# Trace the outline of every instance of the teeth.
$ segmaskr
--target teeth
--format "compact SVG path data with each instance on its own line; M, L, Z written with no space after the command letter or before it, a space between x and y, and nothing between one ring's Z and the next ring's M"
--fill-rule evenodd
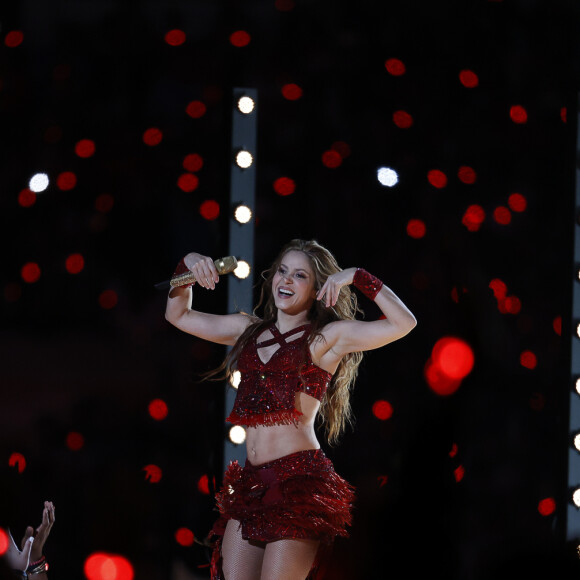
M284 289L279 289L279 293L290 296L293 296L294 293L288 290Z

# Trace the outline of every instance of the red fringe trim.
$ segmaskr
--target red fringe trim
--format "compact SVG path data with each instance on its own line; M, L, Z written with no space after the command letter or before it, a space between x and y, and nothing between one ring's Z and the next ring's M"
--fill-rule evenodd
M287 425L298 425L300 418L303 414L295 408L290 410L284 410L270 413L266 413L242 416L234 411L231 412L226 421L232 424L241 425L248 427L255 427L260 425L264 426Z

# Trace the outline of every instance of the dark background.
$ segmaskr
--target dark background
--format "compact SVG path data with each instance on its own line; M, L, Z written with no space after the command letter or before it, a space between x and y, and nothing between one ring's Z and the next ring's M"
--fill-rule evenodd
M202 540L214 520L213 500L196 486L202 474L220 480L224 430L222 386L199 382L199 373L217 366L225 351L181 333L164 321L165 294L152 285L169 277L179 259L192 249L215 257L227 254L232 87L256 87L259 94L255 272L264 269L291 237L314 238L331 249L343 267L362 266L383 279L414 312L420 324L406 339L366 355L352 399L357 424L334 449L325 447L338 472L358 488L351 539L337 542L331 578L398 578L401 571L467 579L507 576L514 561L542 576L565 549L566 475L571 294L577 82L579 70L578 5L575 1L340 2L283 1L16 1L0 7L1 229L2 244L0 458L1 519L19 537L27 524L39 524L43 499L56 503L57 521L46 548L54 579L79 579L85 558L98 549L124 555L134 564L137 580L208 578L206 551L198 545L183 548L173 538L177 528L188 527ZM475 367L455 394L443 398L431 392L422 373L436 341L447 334L464 338L475 351ZM187 194L176 186L185 154L203 155L198 188ZM489 282L499 277L523 304L518 315L500 313ZM17 196L37 171L46 171L52 182L31 207L20 207ZM506 226L494 222L493 213L514 191L524 195L529 205ZM193 300L200 309L224 312L226 284L212 294L196 287ZM337 140L348 143L351 153L336 170L323 166L321 156ZM461 219L470 204L480 204L487 214L480 231L468 232ZM399 171L400 183L390 190L377 183L376 169L385 164ZM146 407L154 397L167 401L170 415L163 421L152 420ZM376 420L370 409L376 399L388 399L395 411L389 421ZM283 175L296 180L295 194L285 197L275 194L272 183ZM207 222L198 207L209 198L221 204L220 218ZM24 283L20 270L26 262L38 262L42 274L36 283ZM80 274L68 274L64 262L71 253L82 253L86 265ZM406 235L407 222L413 218L425 221L427 234L419 240ZM76 188L62 192L54 182L62 171L76 172ZM76 142L92 138L97 152L86 160L75 155ZM400 108L413 115L413 127L400 130L391 117ZM164 132L159 146L145 146L141 135L152 126ZM458 81L461 69L476 71L480 85L469 90ZM164 34L177 27L188 35L183 46L168 46ZM281 87L292 81L305 91L297 102L283 98ZM250 45L236 49L228 38L240 28L251 33ZM438 190L426 178L431 168L446 172L448 185ZM389 75L384 61L395 56L406 64L405 75ZM463 164L475 168L478 181L468 186L456 177ZM529 122L517 125L509 118L511 105L525 106ZM195 120L184 111L192 100L205 102L207 113ZM102 309L98 296L113 289L119 298L115 308ZM158 464L164 474L158 484L147 481L143 467ZM76 452L66 446L69 432L81 432L86 443ZM3 41L13 29L25 33L22 45L9 49ZM114 197L112 210L99 212L94 203L104 192ZM536 369L522 367L519 354L528 349L537 355ZM538 502L553 497L557 509L547 517L538 513ZM13 452L23 453L27 463L22 473L8 462ZM367 319L379 313L363 298ZM561 315L561 337L552 324Z

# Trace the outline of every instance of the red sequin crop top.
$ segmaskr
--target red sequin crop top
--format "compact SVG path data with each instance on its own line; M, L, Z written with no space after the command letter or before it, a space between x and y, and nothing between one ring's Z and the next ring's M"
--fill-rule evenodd
M295 408L295 397L297 392L303 392L319 400L323 398L332 378L332 374L315 365L311 359L307 342L308 334L308 323L283 334L273 324L269 329L273 337L257 344L256 337L252 337L239 355L237 367L241 374L241 380L232 411L226 420L233 424L247 426L297 424L302 413ZM263 362L257 350L278 343L279 347L267 362ZM285 338L303 331L302 336L286 342Z

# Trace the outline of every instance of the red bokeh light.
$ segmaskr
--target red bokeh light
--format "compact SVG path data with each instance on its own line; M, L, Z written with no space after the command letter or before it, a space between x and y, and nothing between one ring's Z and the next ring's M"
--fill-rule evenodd
M503 308L507 312L511 314L518 314L521 310L521 300L516 296L508 296L503 301Z
M179 29L174 29L167 32L164 38L166 43L172 46L178 46L184 44L186 40L186 36L185 32Z
M199 154L193 153L194 154L189 154L184 158L183 162L183 166L187 171L192 172L196 172L202 169L204 163L203 158Z
M328 150L323 153L322 158L322 163L328 168L334 169L340 166L342 162L342 157L337 151L333 150Z
M295 8L295 4L294 0L275 0L275 6L277 10L282 11L290 11Z
M195 538L193 533L189 528L182 527L177 530L175 534L175 538L178 544L185 547L193 545Z
M505 298L507 291L507 287L505 283L501 280L496 278L490 281L489 286L493 291L495 298L499 300Z
M153 484L157 483L161 480L162 476L162 470L157 465L153 464L147 464L143 469L145 472L145 480Z
M94 141L87 139L83 139L76 143L75 148L75 152L79 157L84 158L88 158L94 155L96 149Z
M344 159L350 156L351 152L350 146L346 142L342 141L335 141L331 146L331 150L338 152L343 159Z
M510 108L510 117L514 123L521 124L525 124L528 119L528 115L526 110L523 106L519 105L515 105Z
M413 117L407 112L403 110L399 110L394 112L392 117L394 124L398 127L403 129L410 128L413 124Z
M4 529L0 528L0 557L4 555L8 549L10 541L8 535Z
M99 296L98 301L101 308L108 310L113 308L117 305L118 297L117 293L113 290L104 290Z
M220 214L220 206L218 202L214 200L206 200L202 202L199 208L199 211L203 218L209 221L212 221L218 218Z
M18 472L21 473L26 469L26 460L23 454L17 452L13 452L9 459L9 467L16 467Z
M451 378L442 372L441 368L429 357L424 369L424 376L429 387L437 394L441 396L447 396L453 394L458 389L461 384L461 380Z
M393 412L392 405L388 401L384 400L378 400L374 402L372 408L372 412L374 416L378 419L383 421L388 419L392 416Z
M477 87L479 83L479 79L476 73L468 69L460 70L459 77L461 84L467 88L473 88Z
M454 457L456 456L458 451L458 447L456 443L453 443L452 446L451 450L449 452L449 457L453 458Z
M161 130L155 127L153 127L146 130L143 134L142 138L144 143L149 146L156 146L160 144L163 138L163 134Z
M485 212L481 206L477 205L470 205L466 210L464 214L462 219L462 223L469 231L473 232L479 230L485 218Z
M538 504L538 512L543 516L548 516L555 512L556 508L556 503L553 497L549 497L541 500Z
M562 122L567 123L567 109L566 107L562 107L560 110L560 117L562 121Z
M83 270L84 266L84 257L79 253L74 253L67 257L65 264L66 269L69 273L74 274L78 274Z
M38 281L41 275L41 271L39 265L34 262L28 262L22 267L21 272L21 276L24 281L28 283L34 283Z
M294 180L290 178L286 177L280 177L274 181L273 186L274 190L278 195L283 196L287 196L292 194L295 190L296 186Z
M499 206L494 210L493 215L494 219L498 224L503 225L508 225L511 221L512 218L510 210L504 206Z
M477 175L475 171L472 167L466 166L461 166L458 170L458 176L459 180L466 184L474 184L477 178Z
M298 85L293 83L289 83L282 86L281 92L284 97L288 100L298 100L303 96L303 92L302 88Z
M379 482L379 487L382 487L387 484L388 480L388 475L379 475L377 478L378 484Z
M24 36L21 31L15 30L16 31L11 31L7 33L4 40L5 46L10 48L14 48L18 46L23 42Z
M407 234L411 237L415 239L419 239L424 237L426 233L426 225L422 220L418 219L411 219L408 223L406 228Z
M433 348L432 355L433 363L440 368L441 372L450 378L460 380L466 377L471 371L474 365L474 354L470 345L462 339L455 337L443 337L437 341Z
M69 449L73 451L77 451L81 449L84 445L84 438L82 434L78 432L68 432L66 439L66 444Z
M186 108L186 112L190 117L195 118L200 118L206 113L207 107L202 101L196 100L189 103Z
M405 74L406 70L404 63L400 60L396 58L389 58L385 63L385 68L391 75L396 76L401 76Z
M162 420L166 418L168 414L168 407L166 402L161 399L154 399L149 403L148 410L151 417L156 420Z
M56 180L57 187L62 191L68 191L74 189L77 183L77 178L74 172L66 171L59 174Z
M114 204L114 198L111 194L105 193L98 196L95 201L95 209L102 213L108 213L113 208Z
M562 316L558 316L554 318L553 323L553 328L556 333L557 334L561 336L562 330Z
M463 478L465 473L465 468L461 465L454 470L454 477L456 482L460 482Z
M133 580L134 576L134 571L130 562L122 556L100 552L95 552L88 557L84 564L84 571L85 575L88 580Z
M527 207L527 200L522 194L518 193L512 193L508 199L508 204L512 211L517 212L523 212Z
M444 172L439 170L435 169L429 171L427 175L428 180L431 185L439 189L444 188L447 184L447 177Z
M36 200L36 194L28 188L26 188L19 192L18 198L18 202L20 206L25 207L30 207L35 204Z
M243 30L238 30L231 34L229 39L231 44L236 47L244 47L248 45L251 41L251 37L249 33Z
M192 192L198 187L199 183L199 178L194 174L190 173L186 173L181 175L178 179L177 184L180 189L185 192Z
M523 367L533 370L537 365L537 358L535 354L531 351L523 351L520 356L520 362Z
M202 475L198 481L197 485L198 489L202 494L209 495L210 492L209 487L209 480L208 476L205 474L203 475Z

